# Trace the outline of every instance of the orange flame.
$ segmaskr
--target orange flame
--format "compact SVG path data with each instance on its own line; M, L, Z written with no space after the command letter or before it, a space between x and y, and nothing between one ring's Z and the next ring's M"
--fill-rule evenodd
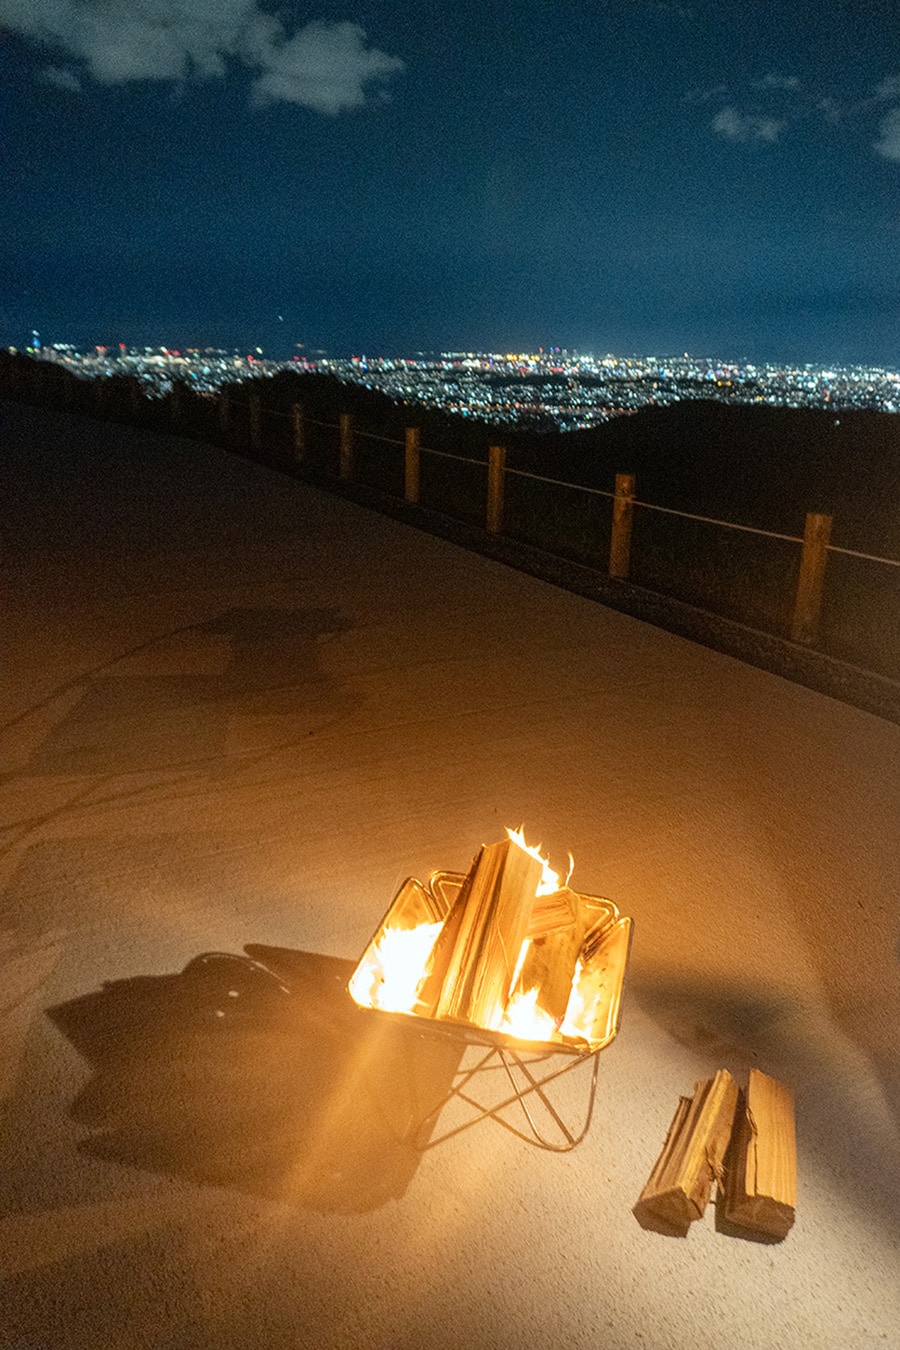
M561 1035L583 1039L590 1039L590 1033L596 1014L603 987L590 975L585 973L580 959L576 961L565 1017L559 1027Z
M351 996L358 1005L390 1012L410 1013L414 1010L419 992L428 974L429 963L437 937L443 926L443 921L430 924L421 924L412 929L388 928L380 935L371 952L354 973L349 986Z
M536 1005L540 991L536 986L528 990L516 993L510 999L502 1016L494 1030L525 1040L538 1041L549 1041L556 1031L556 1025L552 1017Z
M538 884L536 891L536 896L551 894L560 889L560 881L558 873L551 869L548 861L540 852L541 845L534 846L528 845L524 837L523 828L521 825L518 830L513 830L507 827L507 835L511 841L541 863L543 871L541 880ZM574 866L573 860L569 872L569 877Z

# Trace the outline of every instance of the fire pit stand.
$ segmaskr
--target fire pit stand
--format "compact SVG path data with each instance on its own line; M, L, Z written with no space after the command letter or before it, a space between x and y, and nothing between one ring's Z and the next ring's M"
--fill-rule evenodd
M524 1141L554 1152L568 1152L584 1139L590 1126L596 1093L599 1054L616 1035L631 934L631 919L620 916L613 902L589 895L580 897L595 921L595 938L587 980L593 996L589 1021L579 1037L556 1031L546 1039L531 1040L446 1017L436 1017L421 1011L391 1011L361 1002L367 1016L415 1027L422 1036L451 1039L462 1044L462 1058L449 1090L423 1116L407 1138L420 1151L428 1150L486 1119L492 1119ZM444 922L465 879L459 873L434 872L426 885L411 877L404 882L361 958L356 971L371 963L386 932L398 929L402 932ZM561 1103L550 1098L548 1085L580 1067L588 1070L586 1099L573 1126L564 1119ZM467 1111L467 1118L433 1134L438 1114L453 1103ZM518 1125L505 1118L504 1113L519 1107ZM503 1092L495 1091L498 1077L503 1081ZM494 1087L493 1099L481 1100Z

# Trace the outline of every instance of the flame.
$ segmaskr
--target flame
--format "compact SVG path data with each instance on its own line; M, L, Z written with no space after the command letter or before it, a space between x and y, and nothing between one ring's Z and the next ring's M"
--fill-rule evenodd
M371 952L356 970L350 982L349 990L355 1002L361 1006L391 1012L413 1012L420 989L428 973L429 962L437 937L444 924L440 922L421 924L411 929L389 927L380 935Z
M598 985L590 973L586 974L580 959L575 964L570 993L565 1016L559 1028L561 1035L583 1039L590 1039L590 1033L596 1014L602 991L602 985Z
M525 961L532 943L531 938L525 938L521 944L517 960L510 983L508 997L509 998L516 987Z
M494 1020L493 1029L526 1040L548 1040L555 1034L556 1026L552 1018L542 1009L536 1006L540 991L536 985L526 990L517 989L523 967L533 941L527 937L521 944L515 968L510 984L510 991L505 1008Z
M513 995L495 1029L501 1032L524 1040L539 1041L549 1041L556 1033L556 1025L552 1017L536 1005L540 990L536 986L527 990Z
M531 846L526 843L521 825L518 830L513 830L507 827L507 835L511 841L541 863L543 871L541 880L536 889L536 896L551 894L560 889L560 881L558 873L551 869L548 861L540 852L540 845ZM569 854L571 865L569 875L574 867L574 861Z

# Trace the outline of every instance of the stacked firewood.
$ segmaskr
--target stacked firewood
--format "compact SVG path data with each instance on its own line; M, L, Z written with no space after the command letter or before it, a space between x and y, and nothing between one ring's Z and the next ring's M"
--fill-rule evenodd
M511 994L536 987L538 1006L557 1024L565 1016L576 960L583 945L591 938L590 916L577 894L564 886L548 894L537 895L543 875L542 862L509 838L480 848L437 939L428 978L420 992L420 1003L430 1016L464 1022L487 1029L500 1026Z
M703 1216L715 1182L718 1225L736 1235L771 1241L783 1240L793 1223L796 1205L796 1151L793 1101L788 1087L758 1070L750 1069L748 1088L741 1090L729 1072L720 1069L714 1078L696 1084L693 1098L681 1098L662 1151L633 1210L643 1227L684 1236L693 1222Z

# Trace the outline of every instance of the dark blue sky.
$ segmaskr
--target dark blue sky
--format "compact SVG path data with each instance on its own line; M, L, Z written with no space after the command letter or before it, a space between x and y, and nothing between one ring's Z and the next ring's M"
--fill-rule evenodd
M36 326L45 341L261 347L275 355L324 347L334 354L450 349L530 350L551 344L598 352L679 352L776 360L900 364L900 16L893 0L821 3L665 3L661 0L499 0L266 5L263 0L0 0L0 110L5 187L0 204L0 344L22 344Z

